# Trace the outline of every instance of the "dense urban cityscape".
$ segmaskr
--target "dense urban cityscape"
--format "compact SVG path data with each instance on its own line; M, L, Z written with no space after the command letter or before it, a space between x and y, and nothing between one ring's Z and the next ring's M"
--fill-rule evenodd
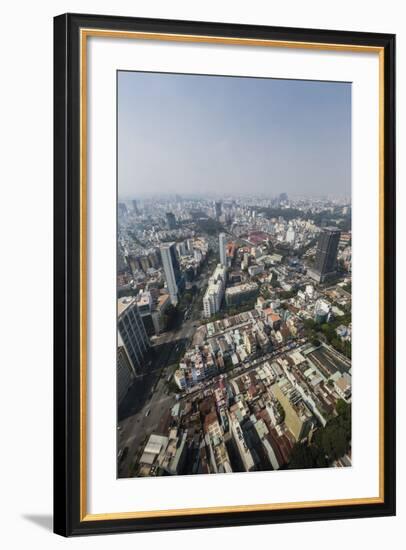
M126 197L118 202L117 283L117 474L118 478L172 475L202 474L351 466L351 204L349 199L326 197L292 197L282 193L274 197L181 195Z

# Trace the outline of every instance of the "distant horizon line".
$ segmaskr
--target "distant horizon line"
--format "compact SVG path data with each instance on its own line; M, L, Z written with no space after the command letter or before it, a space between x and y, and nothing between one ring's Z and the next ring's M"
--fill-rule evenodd
M250 199L254 200L258 199L265 200L270 200L277 199L281 194L286 193L288 197L288 201L293 200L309 199L324 200L330 200L334 199L347 200L351 203L351 196L336 194L338 195L330 194L319 195L313 194L289 194L285 192L278 193L274 195L267 195L261 194L253 195L241 193L236 194L218 195L211 193L206 195L198 193L180 193L174 192L165 194L156 192L157 193L141 193L134 195L117 195L119 201L140 200L153 198L170 199L180 198L189 200L194 199L221 200Z

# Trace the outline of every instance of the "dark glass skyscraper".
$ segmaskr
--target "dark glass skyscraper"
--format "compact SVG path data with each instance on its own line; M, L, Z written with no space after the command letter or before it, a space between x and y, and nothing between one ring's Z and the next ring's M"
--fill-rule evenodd
M175 250L175 243L165 243L160 247L162 262L163 266L168 290L170 295L172 305L177 305L179 295L184 287L184 281Z
M170 230L175 229L177 224L175 215L171 212L167 212L166 214L166 218L168 227Z
M150 342L145 330L142 320L137 308L137 304L135 298L127 298L118 299L118 323L117 321L118 330L128 355L134 368L137 372L141 372L144 365L144 358L150 347Z
M333 227L327 227L322 229L317 247L314 267L314 271L320 276L320 282L323 282L327 278L335 273L337 260L337 252L340 235L340 230Z
M215 205L215 215L217 220L219 219L222 213L222 203L219 201L218 203L216 200Z
M138 205L137 204L137 200L133 199L132 202L133 210L136 215L140 214L139 213Z

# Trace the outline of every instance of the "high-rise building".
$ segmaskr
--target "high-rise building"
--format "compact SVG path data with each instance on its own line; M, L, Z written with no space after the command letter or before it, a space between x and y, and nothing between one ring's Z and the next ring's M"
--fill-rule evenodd
M139 214L139 208L138 210L137 200L133 199L132 201L132 205L134 213L137 215Z
M286 378L283 378L271 386L271 391L283 408L285 413L285 423L286 425L297 441L299 441L307 435L312 425L312 414L305 404L300 394Z
M296 235L295 232L295 231L292 225L289 225L289 226L286 233L286 242L292 244L294 244Z
M224 432L218 420L216 411L212 411L205 417L204 424L204 430L210 453L209 453L211 465L214 472L219 473L227 473L232 472L231 464L226 446L224 440Z
M148 256L145 255L140 257L140 263L142 270L146 273L151 266L150 265L149 261Z
M160 257L159 250L157 249L155 250L154 250L148 254L148 259L149 263L154 269L158 269L160 265Z
M215 216L218 221L222 213L222 205L221 201L216 201L215 204Z
M340 238L340 230L333 227L326 227L321 230L317 247L314 267L309 271L309 275L320 282L323 282L332 276L336 273L337 251Z
M123 340L118 332L117 349L117 399L119 404L121 403L128 391L134 379L135 371L130 359L128 355Z
M171 230L176 229L177 224L175 215L171 212L167 212L166 215L166 217L168 228L169 229Z
M181 241L183 242L176 243L176 249L179 256L180 257L187 255L188 251L187 250L186 242L185 241Z
M166 322L167 320L164 314L167 308L171 305L170 296L167 294L161 294L158 298L154 303L152 314L152 319L154 327L155 333L157 335L161 333L166 327Z
M152 316L152 307L153 305L151 293L148 291L140 291L137 297L137 307L146 332L149 337L155 334L155 328Z
M230 429L230 433L232 437L237 451L244 468L246 472L251 471L256 469L254 458L249 447L246 439L240 422L236 416L232 414L229 420Z
M243 260L241 264L241 268L244 270L247 270L249 266L250 256L246 251L243 256Z
M223 299L226 280L226 268L222 264L218 264L213 274L209 280L207 289L203 298L203 305L204 315L207 319L219 311Z
M175 250L175 243L166 243L161 245L160 250L167 286L170 296L171 302L173 305L177 305L180 292L183 288L183 280Z
M227 267L226 246L226 234L224 233L220 233L219 236L219 249L220 263L225 267Z
M194 250L193 245L193 239L187 239L186 242L186 247L189 254L192 255Z
M137 302L135 298L125 297L118 300L118 319L117 324L119 333L126 350L129 358L135 370L140 372L144 365L144 359L150 347L150 342L145 330L144 326L137 308Z
M140 258L132 255L128 255L126 258L128 264L130 268L133 275L134 277L138 270L141 270L141 267Z
M254 282L250 283L245 283L232 287L227 288L225 294L225 298L227 306L238 306L246 302L253 300L257 297L258 291L258 285Z

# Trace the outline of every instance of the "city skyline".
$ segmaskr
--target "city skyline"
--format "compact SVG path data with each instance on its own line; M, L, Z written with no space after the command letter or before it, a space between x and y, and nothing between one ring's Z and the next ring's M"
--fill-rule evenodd
M118 201L130 202L133 200L139 200L143 201L158 198L165 200L175 199L179 197L185 200L204 200L223 201L239 199L245 200L249 198L252 200L263 200L272 199L278 197L281 193L272 193L252 194L248 189L244 192L234 193L230 192L225 194L214 191L210 193L200 192L186 193L188 192L178 193L174 192L168 193L141 191L135 193L119 194ZM289 193L289 197L295 200L307 200L311 199L318 200L334 200L349 204L351 203L351 194L347 195L338 195L331 193L325 195L312 193L306 194L299 194Z
M205 194L214 196L255 194L269 196L285 192L290 195L351 197L351 83L343 83L236 77L127 72L118 71L118 191L120 197L171 195L200 196L204 187Z
M318 200L296 201L284 193L270 201L256 201L254 197L233 201L164 199L118 203L118 253L117 276L118 321L117 360L117 478L263 471L289 469L351 466L352 338L351 293L351 207L347 204Z

